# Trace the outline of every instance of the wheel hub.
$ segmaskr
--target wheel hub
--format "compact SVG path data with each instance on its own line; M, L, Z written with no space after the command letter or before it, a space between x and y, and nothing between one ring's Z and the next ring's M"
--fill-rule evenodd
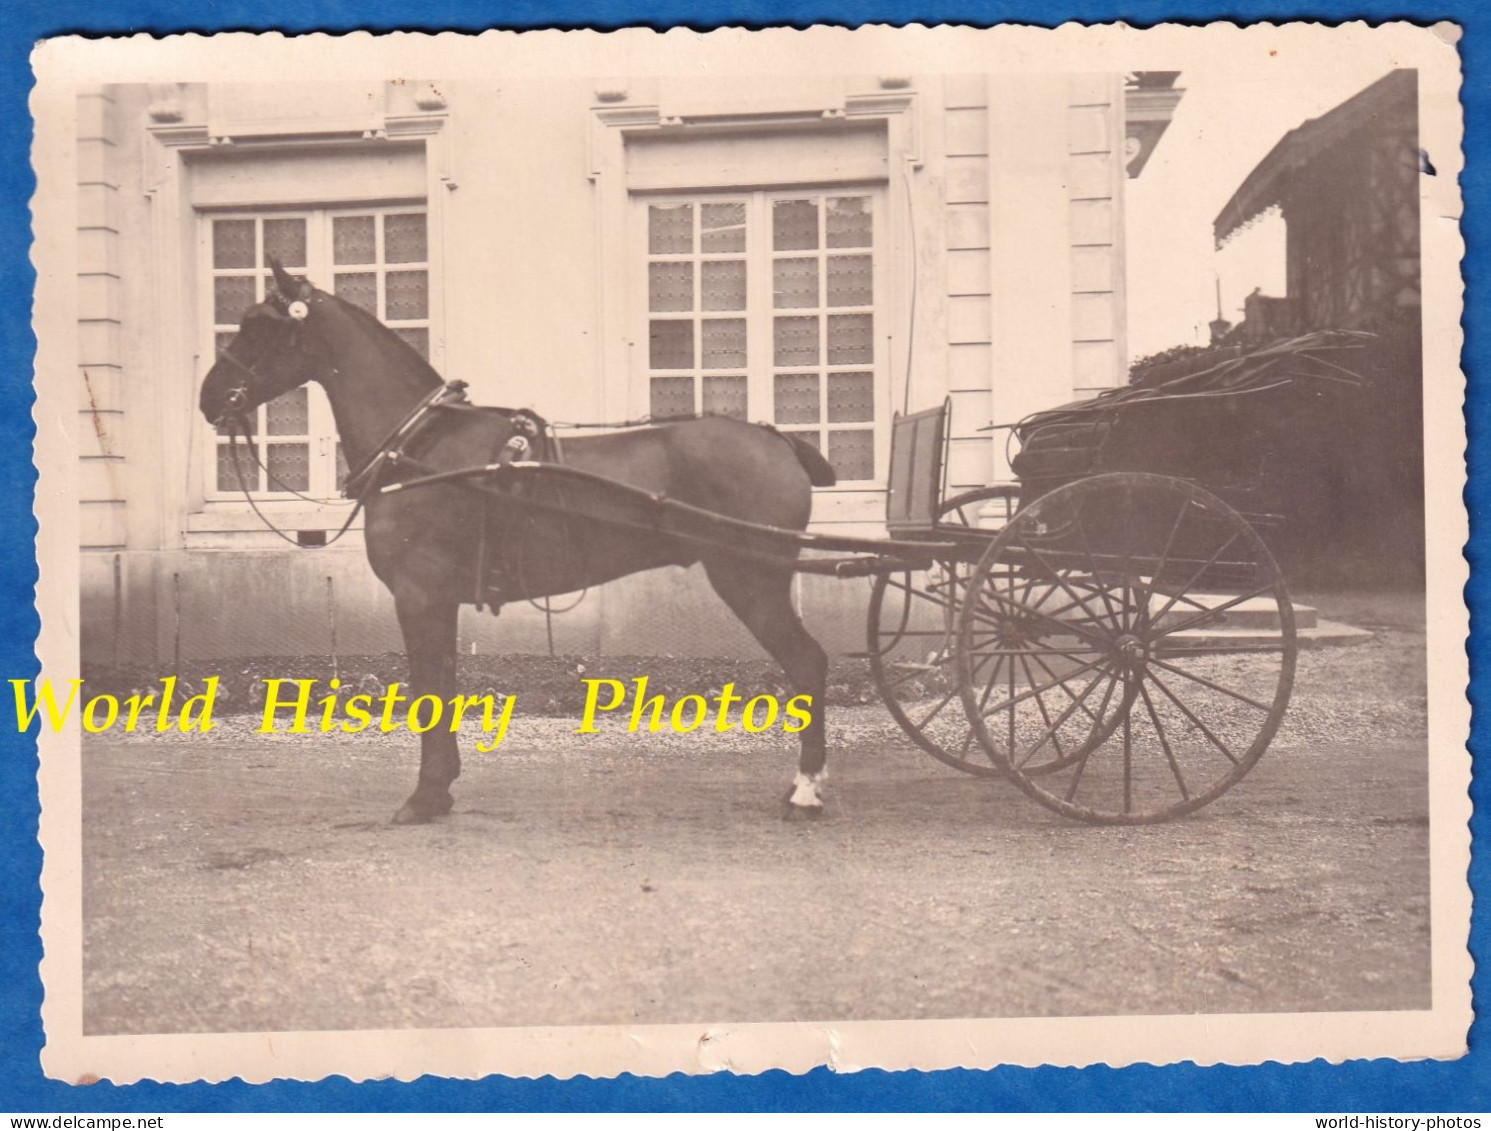
M1124 633L1115 638L1112 646L1111 655L1123 670L1133 673L1142 671L1148 656L1148 648L1141 638L1131 633Z

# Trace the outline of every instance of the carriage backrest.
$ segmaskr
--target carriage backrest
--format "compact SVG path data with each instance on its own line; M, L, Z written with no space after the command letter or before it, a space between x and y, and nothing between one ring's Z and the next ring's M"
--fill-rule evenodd
M894 538L933 531L943 491L943 465L951 401L946 399L941 406L894 418L892 428L886 523L889 534Z

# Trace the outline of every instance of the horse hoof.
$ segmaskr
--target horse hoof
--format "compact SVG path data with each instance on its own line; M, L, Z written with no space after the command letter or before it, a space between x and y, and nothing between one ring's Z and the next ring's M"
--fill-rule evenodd
M410 803L406 803L395 814L392 819L393 825L412 825L430 823L435 815L422 807L417 807Z
M429 823L438 817L448 814L453 806L453 797L449 790L443 790L432 798L426 793L418 791L407 800L394 816L393 823L397 825L422 824Z
M796 805L788 801L784 806L784 819L789 821L804 820L816 820L824 816L824 806L820 804L815 806Z

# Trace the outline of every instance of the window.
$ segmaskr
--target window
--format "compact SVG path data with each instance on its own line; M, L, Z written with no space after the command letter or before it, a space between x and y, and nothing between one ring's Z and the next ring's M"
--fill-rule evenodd
M883 358L876 341L877 315L877 192L865 188L804 192L781 191L639 199L645 243L646 393L649 413L655 418L705 412L771 422L823 449L842 481L873 480L880 464L876 406Z
M430 280L426 215L422 207L406 205L385 207L204 215L203 220L212 357L235 337L243 311L261 301L274 284L268 263L274 257L288 270L324 286L329 279L333 293L379 317L428 360L430 356ZM297 388L258 408L250 422L254 434L247 440L269 472L268 478L241 449L236 470L225 428L217 429L214 460L208 469L207 497L226 498L240 494L239 474L250 491L265 498L292 498L291 490L323 498L338 492L347 474L330 409L319 386Z

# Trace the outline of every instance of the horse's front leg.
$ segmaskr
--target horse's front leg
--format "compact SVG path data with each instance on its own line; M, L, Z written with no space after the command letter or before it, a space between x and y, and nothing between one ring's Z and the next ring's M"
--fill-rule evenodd
M443 713L449 711L448 703L455 691L458 603L417 593L396 595L396 608L405 643L410 675L409 701L428 695L441 700ZM454 803L449 787L461 771L457 736L442 718L440 724L427 728L421 736L421 762L417 788L393 817L395 824L425 823L449 811ZM427 703L417 713L417 722L424 727L431 709Z

